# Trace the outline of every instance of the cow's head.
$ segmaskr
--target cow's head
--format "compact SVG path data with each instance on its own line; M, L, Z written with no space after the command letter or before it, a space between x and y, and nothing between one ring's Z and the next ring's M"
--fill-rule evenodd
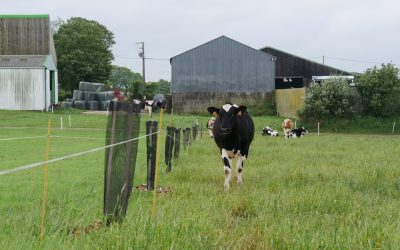
M220 120L220 133L224 135L229 134L230 134L235 125L236 117L241 115L247 110L246 106L238 106L234 104L228 103L224 104L221 109L219 109L215 107L211 107L207 108L208 112L214 116L214 117L218 117Z

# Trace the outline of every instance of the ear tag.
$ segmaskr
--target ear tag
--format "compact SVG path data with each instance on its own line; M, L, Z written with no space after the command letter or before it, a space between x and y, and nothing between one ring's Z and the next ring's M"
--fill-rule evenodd
M215 117L219 116L218 115L217 112L214 111L212 115Z

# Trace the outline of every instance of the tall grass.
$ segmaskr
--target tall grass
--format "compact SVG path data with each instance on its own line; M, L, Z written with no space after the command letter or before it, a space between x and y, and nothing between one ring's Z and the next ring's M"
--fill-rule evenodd
M346 134L310 134L300 139L285 140L282 135L276 138L260 136L262 126L270 125L277 128L281 120L275 117L255 117L257 133L244 166L244 185L238 188L233 178L232 188L226 193L223 188L223 170L217 146L206 134L181 154L179 159L173 163L173 172L168 174L161 153L159 185L171 188L172 192L157 195L157 215L153 221L151 215L152 193L134 191L131 196L126 218L123 223L91 229L95 221L102 218L104 155L103 151L51 164L49 168L49 176L45 239L40 246L41 204L43 184L43 168L41 167L0 177L0 249L267 249L312 249L319 248L356 249L375 248L396 249L400 244L400 210L400 172L398 166L399 136ZM67 137L85 137L93 139L51 138L51 158L103 146L105 140L95 138L105 137L105 116L74 114L74 129L54 129L52 134ZM45 134L48 117L57 122L62 114L53 115L27 112L17 112L10 114L1 112L0 129L0 138ZM0 170L44 160L45 138L10 141L0 141ZM146 177L145 140L140 140L134 185L145 183ZM207 117L174 116L172 122L179 127L189 126L196 119L205 124ZM167 114L165 124L170 124L172 119ZM142 116L142 125L148 117Z

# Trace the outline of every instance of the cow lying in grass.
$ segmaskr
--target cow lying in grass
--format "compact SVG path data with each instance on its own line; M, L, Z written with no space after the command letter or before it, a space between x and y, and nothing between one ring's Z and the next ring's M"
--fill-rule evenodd
M254 124L246 109L246 106L237 106L227 102L221 109L214 107L210 107L207 109L209 113L216 117L213 128L213 136L216 143L220 150L222 160L224 168L225 179L224 186L225 190L229 190L231 179L231 173L232 159L237 157L236 167L237 175L237 181L238 185L242 185L242 174L244 162L248 156L250 145L254 137Z
M278 131L273 129L269 126L265 126L267 127L263 128L262 133L263 136L271 136L275 137L278 136Z
M292 129L290 133L290 136L294 138L299 137L303 137L304 135L308 133L308 131L303 127L296 129Z
M282 125L285 137L287 139L291 137L295 138L298 137L302 137L309 132L303 127L296 129L292 129L293 127L293 122L288 118L286 118L282 123Z

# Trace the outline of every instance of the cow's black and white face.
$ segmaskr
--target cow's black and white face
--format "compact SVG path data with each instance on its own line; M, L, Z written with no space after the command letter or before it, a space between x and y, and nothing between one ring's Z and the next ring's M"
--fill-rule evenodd
M227 104L223 105L221 109L220 109L213 107L209 107L208 110L210 114L217 115L220 121L219 126L219 133L222 135L227 135L231 133L234 128L235 124L236 116L241 114L241 113L246 111L246 107L244 106L240 106L240 107L234 104L226 103Z
M238 107L236 105L226 104L225 103L219 113L219 116L221 120L220 131L221 134L230 134L230 133L233 129L235 122L237 112L236 112Z

